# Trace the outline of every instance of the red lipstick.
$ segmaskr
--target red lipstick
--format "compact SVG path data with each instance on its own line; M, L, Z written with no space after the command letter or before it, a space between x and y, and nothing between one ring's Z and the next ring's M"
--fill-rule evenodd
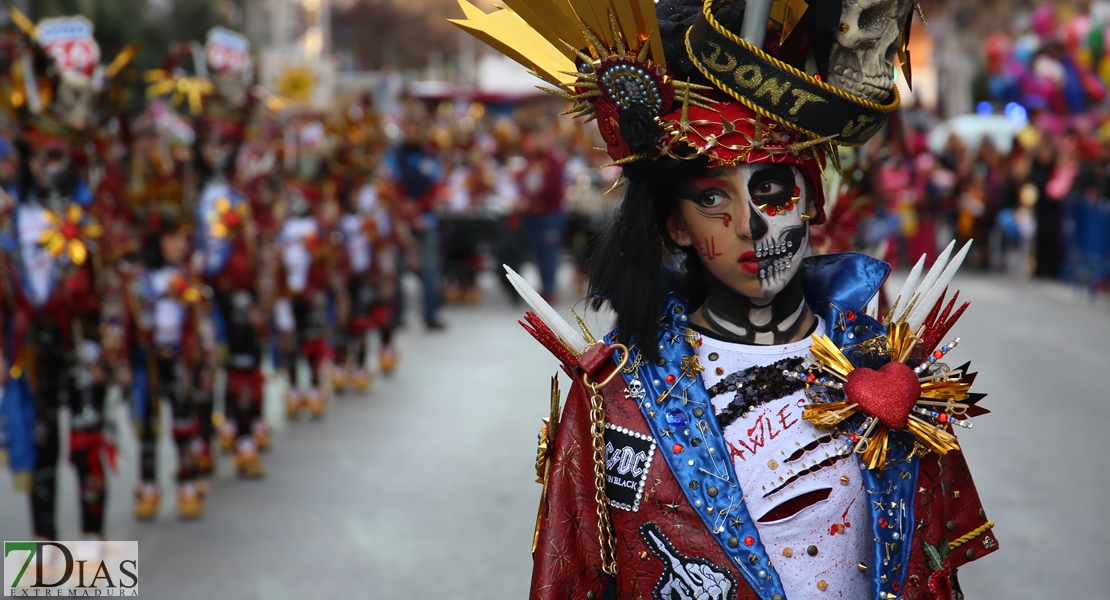
M740 255L737 262L740 268L751 274L756 274L758 271L760 262L753 250L749 250Z

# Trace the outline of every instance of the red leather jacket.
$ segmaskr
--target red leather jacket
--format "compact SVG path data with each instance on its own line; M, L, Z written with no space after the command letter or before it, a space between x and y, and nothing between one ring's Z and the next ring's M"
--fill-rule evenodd
M538 514L533 576L530 597L535 600L598 598L669 598L669 591L692 586L708 598L755 599L763 597L750 585L726 548L735 544L742 550L745 540L716 541L661 454L672 442L656 438L637 511L610 507L618 575L611 580L603 573L590 418L590 393L581 381L582 371L568 368L577 382L569 394L549 452L548 481ZM914 495L916 529L906 535L913 547L908 564L903 566L904 580L897 585L898 595L909 600L949 600L954 597L952 576L957 568L998 548L962 453L954 451L942 456L928 454L919 464L917 491ZM606 425L649 437L653 436L636 400L625 397L626 382L619 374L602 391ZM608 363L589 379L602 382L614 365ZM740 560L741 567L754 571L757 567Z

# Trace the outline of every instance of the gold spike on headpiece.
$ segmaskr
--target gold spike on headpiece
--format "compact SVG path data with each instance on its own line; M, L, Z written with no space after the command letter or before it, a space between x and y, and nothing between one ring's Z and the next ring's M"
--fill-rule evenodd
M534 71L538 76L552 84L566 88L579 78L568 73L576 73L575 57L588 63L610 55L624 56L634 53L640 59L650 58L658 67L665 68L665 59L653 0L506 0L504 8L488 14L479 9L466 0L458 0L466 19L451 19L455 24Z
M13 6L9 8L9 14L12 21L25 35L31 38L35 38L35 25L26 15L17 8Z

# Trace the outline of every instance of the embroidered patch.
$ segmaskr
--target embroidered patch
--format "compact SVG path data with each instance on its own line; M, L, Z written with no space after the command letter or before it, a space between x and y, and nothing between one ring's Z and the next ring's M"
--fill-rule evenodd
M686 556L676 550L673 544L660 530L656 523L648 522L640 527L641 536L648 548L663 563L663 572L653 591L653 599L658 600L691 599L720 600L731 600L737 597L737 582L728 569L716 565L704 558Z
M638 510L656 447L654 439L650 436L608 423L604 434L605 446L606 492L611 506L633 512Z

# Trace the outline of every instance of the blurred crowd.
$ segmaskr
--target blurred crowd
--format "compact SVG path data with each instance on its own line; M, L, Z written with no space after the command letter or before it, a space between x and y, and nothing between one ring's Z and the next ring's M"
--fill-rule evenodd
M930 150L928 131L911 126L856 151L845 152L845 176L828 230L837 243L835 249L862 248L885 252L885 258L895 266L908 267L924 252L933 255L951 239L976 241L965 265L981 270L1065 281L1087 287L1093 292L1106 289L1110 274L1110 148L1093 131L1070 128L1057 129L1030 125L1020 130L1006 149L989 135L970 140L954 132L944 137L938 150Z
M426 253L422 265L442 261L442 299L452 303L476 303L482 298L476 275L487 268L500 272L502 263L518 270L524 262L534 262L540 274L541 293L553 300L556 295L556 269L564 252L569 250L575 262L578 291L583 291L585 261L588 245L604 224L618 195L606 193L619 175L619 170L597 168L609 160L588 131L556 116L562 104L542 99L514 107L496 106L490 111L482 103L450 102L410 104L409 113L430 113L430 118L407 119L403 139L387 160L392 174L409 195L425 196L429 213L429 228L436 230L438 253ZM402 166L426 160L434 177L426 182L412 182ZM436 280L427 279L427 289L439 289ZM506 291L515 303L516 295L506 283Z
M556 120L563 103L546 95L490 104L457 98L400 98L399 110L378 114L373 95L313 104L304 84L271 90L256 83L248 38L218 26L203 41L172 45L161 67L138 74L129 68L135 48L103 62L92 22L81 16L49 18L35 24L17 11L0 35L0 447L0 463L11 467L17 489L28 492L33 535L56 540L57 485L63 448L78 475L82 535L102 537L109 472L115 467L116 433L106 406L110 389L118 389L129 407L140 452L134 499L135 519L152 520L163 514L160 473L172 464L178 517L201 519L219 454L228 454L239 477L253 480L267 474L262 455L272 445L271 424L262 417L265 394L280 390L287 420L322 419L335 398L347 391L366 392L375 376L391 374L399 360L393 333L415 312L426 331L443 330L442 302L479 302L478 272L498 266L535 262L546 298L557 298L556 270L565 248L572 248L580 266L591 239L606 221L613 179L597 168L605 156L586 132ZM129 109L128 90L140 84L146 93L141 111ZM173 441L173 457L158 457L163 434ZM420 279L419 287L402 284L407 271Z
M136 519L154 519L161 513L157 449L164 419L172 424L178 516L200 519L218 453L230 454L239 476L256 479L267 472L260 456L273 442L261 410L265 380L280 380L287 418L324 417L333 398L346 390L363 391L398 364L393 332L414 312L428 332L447 328L441 304L480 302L479 273L492 271L512 302L518 298L499 268L536 264L542 296L558 301L558 267L570 256L576 297L585 290L589 249L613 212L620 169L610 168L597 131L557 117L565 103L549 97L484 102L469 98L403 97L398 110L379 114L372 96L341 99L324 108L255 84L247 38L216 27L205 42L173 46L162 68L141 74L147 99L141 111L126 110L132 49L103 64L88 19L71 17L32 23L23 17L0 34L0 408L0 458L10 463L18 487L29 492L33 532L43 538L57 538L54 509L61 450L59 410L71 410L68 449L79 480L84 534L102 536L106 478L116 450L105 412L107 390L115 385L129 402L142 455L134 508ZM864 250L903 268L952 239L978 241L966 264L977 269L1064 280L1098 292L1110 283L1110 136L1093 113L1062 114L1054 101L1039 105L1019 98L1005 105L1007 129L978 134L961 124L942 126L920 108L901 112L881 135L859 149L842 149L840 170L826 171L828 222L813 232L815 251ZM401 284L406 271L420 279L419 289ZM1093 84L1084 102L1098 101Z

